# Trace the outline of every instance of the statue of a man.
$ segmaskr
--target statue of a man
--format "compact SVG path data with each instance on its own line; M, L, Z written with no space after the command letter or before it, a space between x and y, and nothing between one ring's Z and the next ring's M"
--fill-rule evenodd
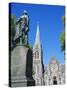
M15 41L19 41L17 40L20 39L20 45L28 45L28 37L29 25L29 18L28 14L26 10L24 10L23 15L17 20L16 25L16 33L14 39Z
M23 14L20 18L20 27L21 31L20 32L22 40L22 44L26 44L27 46L28 42L28 37L29 25L29 17L26 10L24 10Z

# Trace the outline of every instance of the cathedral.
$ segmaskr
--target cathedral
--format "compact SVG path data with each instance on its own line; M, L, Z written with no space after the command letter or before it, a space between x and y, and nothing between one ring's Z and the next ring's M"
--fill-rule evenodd
M51 59L48 65L47 66L43 64L43 52L40 40L39 27L39 25L37 25L37 30L35 42L33 48L33 77L35 81L35 84L36 86L41 85L54 85L65 84L65 67L64 63L63 65L58 62L58 60L56 60L53 56Z

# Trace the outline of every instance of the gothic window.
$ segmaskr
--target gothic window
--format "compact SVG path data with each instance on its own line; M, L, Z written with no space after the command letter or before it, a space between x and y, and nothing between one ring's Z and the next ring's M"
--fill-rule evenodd
M37 50L35 53L35 59L38 59L39 57L39 52Z

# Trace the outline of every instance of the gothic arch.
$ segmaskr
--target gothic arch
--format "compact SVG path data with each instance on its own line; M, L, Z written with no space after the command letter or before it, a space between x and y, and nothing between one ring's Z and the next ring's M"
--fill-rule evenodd
M57 80L56 76L53 76L53 85L57 85Z

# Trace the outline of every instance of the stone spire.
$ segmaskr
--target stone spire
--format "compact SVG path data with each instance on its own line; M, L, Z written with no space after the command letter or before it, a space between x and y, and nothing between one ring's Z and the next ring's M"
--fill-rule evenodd
M35 44L33 45L40 45L40 38L39 27L39 23L37 23L37 30L36 35Z
M35 81L35 85L43 85L43 71L42 58L42 52L40 40L39 27L39 23L37 23L37 29L35 42L33 48L33 70L35 73L33 76L33 77Z

